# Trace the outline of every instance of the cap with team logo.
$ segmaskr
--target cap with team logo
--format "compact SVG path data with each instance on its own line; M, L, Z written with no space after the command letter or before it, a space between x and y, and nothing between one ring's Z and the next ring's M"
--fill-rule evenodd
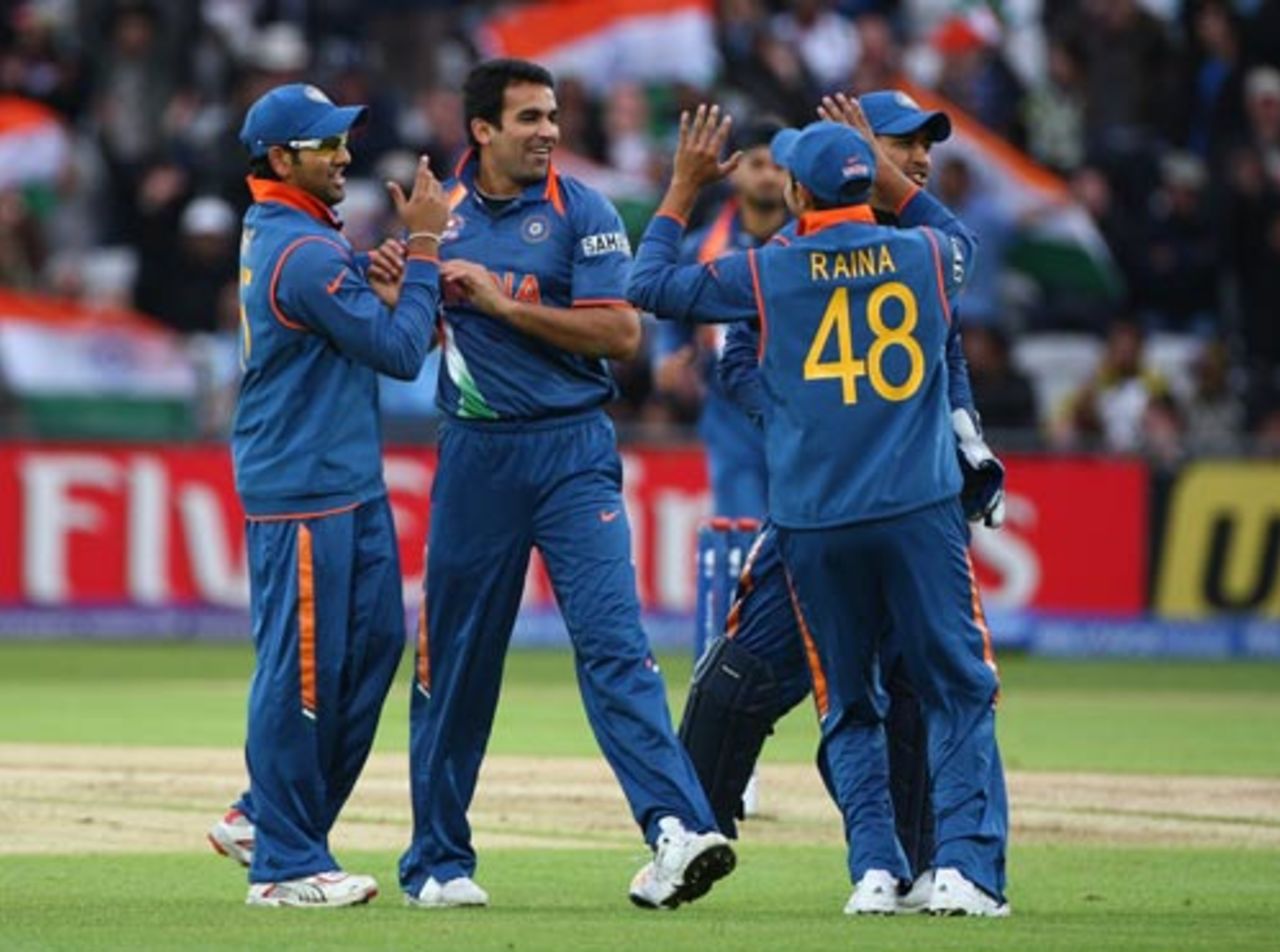
M240 140L253 158L264 157L271 145L284 145L292 141L321 139L342 134L366 119L367 106L336 106L319 87L308 84L289 84L274 88L258 99L249 109L240 132Z
M945 141L951 134L951 121L945 112L923 110L911 96L901 90L884 90L863 95L857 98L875 135L908 136L925 127L933 142Z
M826 121L817 121L800 130L783 130L774 137L771 148L775 162L789 169L796 180L821 200L832 205L851 205L865 202L875 176L876 162L872 147L861 134L851 127Z

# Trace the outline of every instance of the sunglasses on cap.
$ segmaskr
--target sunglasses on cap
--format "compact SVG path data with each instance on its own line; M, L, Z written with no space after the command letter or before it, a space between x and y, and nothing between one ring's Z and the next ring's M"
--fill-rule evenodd
M306 150L320 152L335 152L348 146L348 133L343 133L322 138L300 139L290 140L285 143L291 150Z

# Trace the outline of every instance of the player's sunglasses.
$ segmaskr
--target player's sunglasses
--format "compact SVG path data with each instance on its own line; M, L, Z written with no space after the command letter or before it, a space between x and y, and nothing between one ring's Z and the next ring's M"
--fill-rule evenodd
M328 153L336 152L347 147L348 143L348 133L341 134L318 138L289 140L286 144L291 150L305 150Z

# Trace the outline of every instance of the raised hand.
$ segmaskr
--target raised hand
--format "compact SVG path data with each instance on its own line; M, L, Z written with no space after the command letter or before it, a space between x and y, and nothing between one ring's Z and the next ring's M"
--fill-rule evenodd
M686 110L681 113L678 145L674 158L672 181L694 190L700 189L729 175L741 161L742 153L737 151L722 162L719 158L728 140L732 123L731 117L726 114L722 118L719 105L700 104L692 115Z
M832 96L824 96L817 110L819 116L825 120L849 126L855 129L874 145L874 133L856 97L848 96L843 93L837 93Z
M424 154L419 161L411 193L407 198L399 184L390 180L386 184L398 216L410 234L423 232L439 235L447 225L450 212L442 185L431 172L428 157Z

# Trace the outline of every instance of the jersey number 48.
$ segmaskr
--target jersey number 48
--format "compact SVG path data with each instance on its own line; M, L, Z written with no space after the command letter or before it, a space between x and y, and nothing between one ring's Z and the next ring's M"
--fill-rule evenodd
M848 287L838 287L831 295L804 362L803 371L805 381L838 379L842 386L842 402L847 405L858 403L858 378L866 376L875 394L889 402L902 402L913 396L922 384L925 370L925 356L920 344L912 335L918 320L918 305L914 294L907 285L896 281L880 285L867 297L866 322L875 337L863 360L854 354ZM909 359L909 371L904 381L896 384L889 380L884 370L884 358L890 347L903 347ZM884 318L885 304L890 301L900 302L903 319L895 328L886 326ZM836 355L832 360L824 359L834 335Z

